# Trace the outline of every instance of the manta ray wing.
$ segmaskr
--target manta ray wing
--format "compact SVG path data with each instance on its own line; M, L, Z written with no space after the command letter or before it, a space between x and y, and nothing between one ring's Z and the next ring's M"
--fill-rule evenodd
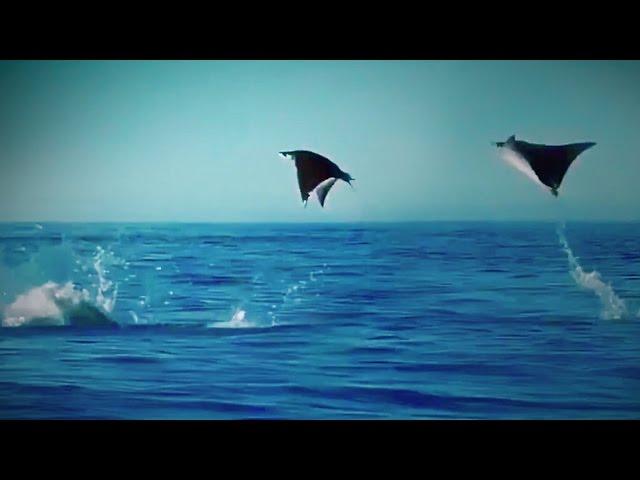
M596 144L592 142L557 146L553 146L526 144L518 146L520 151L542 183L553 189L559 188L570 166L580 153Z
M315 190L319 201L322 207L324 207L325 200L328 193L331 188L337 180L336 178L329 178L318 185Z
M328 179L331 178L331 173L327 164L318 161L312 157L307 155L297 155L295 159L297 170L298 182L302 200L304 202L308 199L309 195L319 184Z

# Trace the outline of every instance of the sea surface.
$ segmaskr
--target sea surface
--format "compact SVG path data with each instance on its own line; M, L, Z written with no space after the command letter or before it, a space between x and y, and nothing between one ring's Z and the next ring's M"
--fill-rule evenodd
M390 224L124 224L0 223L0 418L8 419L578 419L640 418L640 224L538 223L433 223Z

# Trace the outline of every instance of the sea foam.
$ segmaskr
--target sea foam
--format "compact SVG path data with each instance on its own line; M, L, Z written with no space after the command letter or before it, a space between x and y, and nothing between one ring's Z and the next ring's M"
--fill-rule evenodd
M593 291L600 299L602 306L601 316L605 319L620 319L625 318L628 314L627 308L624 301L616 294L611 284L607 283L603 281L599 272L595 270L591 272L585 272L575 256L564 234L564 225L558 225L557 232L560 243L567 256L571 276L580 287Z

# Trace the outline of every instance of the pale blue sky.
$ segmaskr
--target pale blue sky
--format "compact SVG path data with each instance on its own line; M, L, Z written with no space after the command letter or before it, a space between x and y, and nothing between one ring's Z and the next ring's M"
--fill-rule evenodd
M340 221L556 219L640 220L640 137L640 62L424 61L173 61L9 62L0 62L0 220L67 221ZM500 160L490 142L513 135L532 142L554 144L594 140L598 145L583 154L568 172L557 200ZM341 181L332 189L323 211L314 197L305 210L300 202L294 165L278 156L277 151L306 148L328 156L356 179L354 191Z

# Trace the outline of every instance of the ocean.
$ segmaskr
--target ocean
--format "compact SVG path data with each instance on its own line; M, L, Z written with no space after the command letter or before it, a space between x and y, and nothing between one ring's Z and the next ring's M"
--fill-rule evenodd
M580 223L434 222L430 223L248 224L1 223L0 233L0 419L630 419L640 417L640 223Z

